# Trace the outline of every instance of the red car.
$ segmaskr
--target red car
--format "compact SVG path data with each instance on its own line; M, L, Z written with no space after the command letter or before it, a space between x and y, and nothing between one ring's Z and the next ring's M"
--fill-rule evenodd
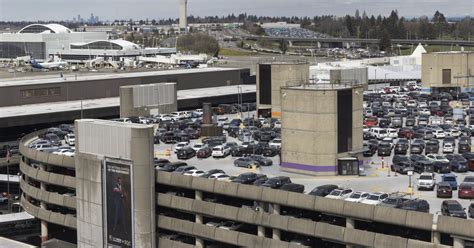
M398 137L400 138L404 138L411 139L413 136L415 132L410 128L401 128L398 133Z
M364 121L364 125L368 127L374 127L378 125L378 121L377 117L366 117Z
M211 156L212 154L212 148L208 147L204 147L204 148L199 149L196 155L198 159L199 158L207 158Z
M461 183L458 190L458 196L459 198L470 199L474 199L474 183Z

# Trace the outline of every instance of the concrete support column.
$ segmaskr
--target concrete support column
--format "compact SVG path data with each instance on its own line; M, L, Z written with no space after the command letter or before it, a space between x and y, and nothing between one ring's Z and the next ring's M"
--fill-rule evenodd
M432 242L435 244L440 244L441 238L440 233L436 231L433 231L432 234Z
M48 240L48 224L46 221L42 220L41 223L41 242L44 242ZM40 188L42 191L46 191L47 189L46 183L40 182ZM45 209L47 209L47 206L45 202L41 201L40 204L40 208ZM42 164L41 164L40 168L41 170L46 171L46 166Z
M350 228L355 229L355 223L354 219L346 218L346 228ZM346 245L346 248L353 248L353 245L348 245L350 244Z
M350 228L355 229L355 223L354 219L346 218L346 228Z
M265 227L261 226L256 226L258 227L257 232L257 236L260 237L264 237L265 235Z
M458 237L453 237L453 248L464 248L464 240Z
M272 236L272 238L276 240L280 240L281 236L281 231L278 229L273 229ZM280 213L280 205L276 204L272 204L273 214L279 215Z
M198 200L202 201L203 200L203 196L202 191L197 191L196 189L195 194L195 200ZM204 224L203 221L203 216L198 214L196 214L195 217L195 222L198 224ZM204 240L199 238L196 238L196 244L195 242L196 247L204 247Z

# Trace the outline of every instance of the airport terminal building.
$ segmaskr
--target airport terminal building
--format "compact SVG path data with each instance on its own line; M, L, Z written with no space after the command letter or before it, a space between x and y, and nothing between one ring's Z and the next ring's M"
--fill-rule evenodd
M0 33L0 60L9 60L27 56L40 60L47 60L54 56L59 57L68 62L75 62L77 63L95 59L99 57L106 59L106 60L119 61L123 58L130 57L160 55L168 55L176 52L176 48L141 48L136 44L123 40L108 40L108 36L106 32L75 32L64 26L59 24L31 24L14 33Z

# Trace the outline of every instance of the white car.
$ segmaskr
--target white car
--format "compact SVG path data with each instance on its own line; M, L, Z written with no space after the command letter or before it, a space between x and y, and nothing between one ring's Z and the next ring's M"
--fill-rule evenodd
M175 153L179 152L177 151L185 147L189 146L189 142L180 142L176 144L174 148L174 153Z
M419 108L427 108L428 106L426 102L419 102L418 104Z
M222 181L229 180L230 176L226 174L222 173L215 173L217 174L213 174L208 178L210 179Z
M421 172L420 176L417 181L417 188L418 190L422 188L433 190L436 184L436 180L433 173L429 173L426 172L422 173Z
M452 143L446 143L444 144L442 149L443 153L453 153L454 151L454 147Z
M406 106L409 107L416 107L417 106L417 102L414 100L409 100L408 102L407 100Z
M353 192L353 190L351 189L336 189L332 191L331 192L331 193L324 197L327 197L325 198L337 199L341 199L343 200L349 197Z
M438 130L433 130L433 136L436 138L445 138L446 136L445 132L441 129L436 129Z
M358 192L353 192L349 197L345 199L345 201L354 202L360 202L365 199L369 196L369 193L365 192L364 192L356 191Z
M398 133L396 129L392 128L387 128L387 137L392 138L398 138Z
M195 143L192 147L196 152L205 147L207 147L207 145L202 143Z
M425 156L427 157L427 158L434 162L442 162L449 163L449 160L443 155L433 154L429 154Z
M224 123L228 121L228 117L224 116L219 117L217 118L217 122L218 126L223 126Z
M270 147L281 148L281 140L280 138L276 138L274 139L269 142L269 145Z
M183 175L186 175L195 177L199 177L203 175L204 173L205 175L205 171L196 169L191 169L191 170L184 172Z
M68 133L65 137L65 141L68 145L73 146L75 145L75 134L73 133Z
M461 131L456 129L451 129L446 132L447 136L455 137L459 137L461 135Z
M275 121L274 126L274 128L281 128L281 121Z
M382 201L388 197L388 194L386 193L371 193L367 198L362 200L361 203L371 205L379 205Z
M425 108L419 110L419 115L431 115L431 113L429 109Z
M212 149L212 157L216 158L223 157L227 157L230 153L230 148L220 145L221 146L217 146Z

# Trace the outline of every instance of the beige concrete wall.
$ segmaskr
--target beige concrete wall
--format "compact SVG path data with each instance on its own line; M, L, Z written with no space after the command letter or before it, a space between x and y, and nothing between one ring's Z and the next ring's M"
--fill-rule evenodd
M426 53L422 55L422 86L427 88L432 87L474 87L474 79L472 76L474 73L474 53ZM442 84L442 69L451 69L451 84ZM470 77L467 77L470 71ZM470 86L468 85L470 80Z
M165 114L177 111L178 106L177 101L177 83L160 83L158 84L140 85L128 86L124 86L120 87L120 117L125 118L135 116L149 116L153 114ZM134 96L134 92L138 87L147 89L152 92L147 96L143 97L148 97L146 106L135 106ZM165 100L175 99L172 103L166 104L160 104L159 96L163 98L162 102ZM167 97L167 94L171 91L173 95ZM161 93L156 91L162 89L161 90L165 91Z
M301 88L283 88L282 93L282 160L283 164L281 168L286 171L304 173L316 175L336 175L335 171L329 167L337 165L337 158L348 157L348 153L337 154L337 97L338 91L334 90L317 90L309 88L305 89ZM363 123L362 119L363 113L363 86L352 88L352 151L361 150L363 145L362 134Z
M307 165L321 165L326 166L335 165L337 150L337 91L302 90L285 88L282 92L282 162ZM325 175L334 175L334 172L319 172ZM282 169L287 169L287 167L282 167Z
M259 65L257 65L256 79L257 81L257 109L268 108L272 107L272 117L276 118L280 118L281 114L281 93L280 88L287 86L295 86L300 85L309 81L309 64L307 63L276 62L271 64L271 95L272 93L271 101L271 105L260 105L260 98L259 93L260 87L260 80L259 76L260 74Z
M156 236L154 186L153 147L153 126L122 123L110 121L82 119L76 121L76 190L78 228L77 237L79 247L103 247L105 240L105 229L103 209L104 205L102 186L103 182L102 177L103 172L102 163L105 157L127 160L131 161L132 187L132 223L134 232L133 241L135 247L155 247Z

